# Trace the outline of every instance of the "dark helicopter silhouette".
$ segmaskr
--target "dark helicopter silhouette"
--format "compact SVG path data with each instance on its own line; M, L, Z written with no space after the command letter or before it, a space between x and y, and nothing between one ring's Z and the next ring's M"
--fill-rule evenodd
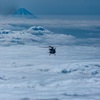
M49 55L53 54L56 55L56 48L52 46L49 46Z
M51 54L56 55L56 48L52 46L48 46L46 47L40 47L43 48L48 48L49 50L49 52L48 52L50 56Z

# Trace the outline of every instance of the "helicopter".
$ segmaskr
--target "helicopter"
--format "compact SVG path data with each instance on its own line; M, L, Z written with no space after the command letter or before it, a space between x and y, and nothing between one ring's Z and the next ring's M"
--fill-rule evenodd
M49 55L53 54L56 55L56 48L52 46L49 46Z
M51 54L56 55L56 48L53 46L48 46L46 47L40 47L43 48L48 48L49 50L49 52L48 52L50 56Z

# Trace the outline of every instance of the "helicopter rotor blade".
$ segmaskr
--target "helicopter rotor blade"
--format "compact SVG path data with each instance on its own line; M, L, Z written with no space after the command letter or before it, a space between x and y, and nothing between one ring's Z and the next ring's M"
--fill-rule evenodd
M38 46L41 48L49 48L49 46ZM50 44L50 46L56 48L61 46L51 46Z

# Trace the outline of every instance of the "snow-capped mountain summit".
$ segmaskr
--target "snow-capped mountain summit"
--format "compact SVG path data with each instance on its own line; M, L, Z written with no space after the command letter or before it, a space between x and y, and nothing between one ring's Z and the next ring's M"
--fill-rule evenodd
M24 18L38 18L30 12L24 8L20 8L16 10L9 15L13 17Z

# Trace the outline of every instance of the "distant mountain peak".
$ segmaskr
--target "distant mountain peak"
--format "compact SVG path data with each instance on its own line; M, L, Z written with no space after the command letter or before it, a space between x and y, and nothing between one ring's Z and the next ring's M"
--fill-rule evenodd
M29 12L29 11L24 8L20 8L18 9L11 14L14 15L33 15L33 14Z
M11 13L11 16L14 17L18 17L31 18L38 18L26 9L24 8L20 8Z

